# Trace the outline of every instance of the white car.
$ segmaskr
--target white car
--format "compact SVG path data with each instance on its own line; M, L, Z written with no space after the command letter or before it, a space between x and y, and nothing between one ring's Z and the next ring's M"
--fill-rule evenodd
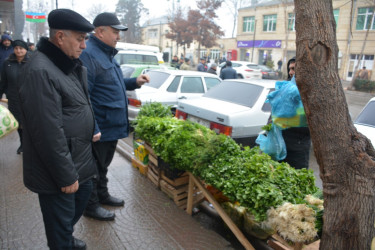
M371 142L374 148L375 146L375 97L373 97L366 105L355 120L354 124L358 131L359 132L366 136Z
M250 62L244 61L231 61L232 63L232 68L236 70L238 79L262 79L262 74L261 70L258 66L258 64ZM220 77L220 73L223 68L225 68L226 62L222 62L219 66L217 70L217 73Z
M172 70L151 70L146 73L150 78L150 82L145 84L139 89L131 91L127 91L127 95L129 103L128 108L128 112L129 120L134 120L139 113L141 105L150 102L159 102L163 104L172 106L172 111L174 112L177 106L178 100L199 98L211 88L221 83L221 79L216 75L208 73L196 71Z
M254 146L256 138L261 131L263 126L266 125L270 116L271 108L270 104L265 102L267 96L274 88L276 80L261 80L255 79L249 80L241 79L223 80L221 84L213 88L200 98L192 100L183 100L179 102L176 112L176 117L182 119L187 119L201 124L212 129L218 133L222 133L232 137L238 144Z

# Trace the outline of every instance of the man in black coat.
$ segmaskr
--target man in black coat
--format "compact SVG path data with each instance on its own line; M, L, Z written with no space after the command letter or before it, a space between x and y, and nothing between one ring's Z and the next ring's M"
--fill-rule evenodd
M236 70L232 68L232 62L230 61L226 61L226 67L222 69L220 73L220 77L222 80L229 79L237 79L237 74Z
M30 190L38 194L41 209L49 248L54 249L86 249L86 243L73 237L73 227L82 215L92 190L92 179L96 174L95 162L92 153L92 143L94 131L94 115L88 95L87 84L87 72L78 58L85 47L85 38L87 33L93 30L94 26L78 13L67 9L57 9L50 12L48 19L50 30L50 38L41 38L37 46L38 50L32 56L21 72L19 91L24 134L23 147L23 173L25 186Z

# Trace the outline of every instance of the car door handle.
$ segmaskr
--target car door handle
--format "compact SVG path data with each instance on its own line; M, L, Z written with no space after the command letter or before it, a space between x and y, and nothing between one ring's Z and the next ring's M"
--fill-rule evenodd
M183 96L182 96L177 99L187 99L187 97Z

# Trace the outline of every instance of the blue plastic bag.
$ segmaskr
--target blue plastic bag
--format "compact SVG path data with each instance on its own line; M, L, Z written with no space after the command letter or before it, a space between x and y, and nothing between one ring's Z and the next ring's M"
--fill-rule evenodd
M276 82L275 91L271 92L267 97L266 103L268 101L271 105L272 123L282 129L293 127L307 127L307 121L302 101L294 77L293 77L291 81L280 81Z
M284 139L283 140L281 129L273 124L272 125L271 130L267 132L267 136L263 134L261 134L257 137L256 142L259 146L261 151L271 156L272 159L277 161L285 159L287 153L286 151L286 147Z
M272 110L272 115L276 117L280 117L284 118L293 117L296 115L297 108L301 106L302 104L301 98L296 84L294 76L291 81L277 81L275 85L275 90L268 95L267 100L271 105Z

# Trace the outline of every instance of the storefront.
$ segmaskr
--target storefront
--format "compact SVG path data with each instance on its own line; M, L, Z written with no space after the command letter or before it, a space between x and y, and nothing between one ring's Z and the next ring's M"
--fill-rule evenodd
M254 62L258 64L264 64L268 60L278 60L277 58L281 57L282 53L281 46L281 40L251 40L247 41L237 41L237 47L240 51L239 60L244 61L249 61Z

